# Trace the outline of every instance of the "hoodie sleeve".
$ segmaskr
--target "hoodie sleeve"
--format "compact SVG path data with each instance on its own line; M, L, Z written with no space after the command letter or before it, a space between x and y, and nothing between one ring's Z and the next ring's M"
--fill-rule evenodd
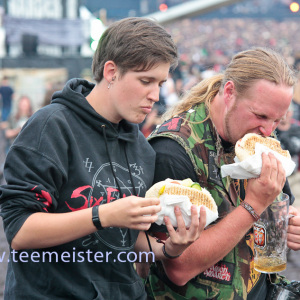
M7 184L1 187L0 190L1 215L3 219L4 227L8 242L10 243L25 221L30 215L36 212L52 212L56 210L58 197L57 186L61 185L63 178L62 172L56 167L54 163L44 156L34 151L20 147L14 147L9 153L6 164L5 173Z
M5 166L5 177L7 184L0 187L0 193L1 215L3 219L4 228L9 244L22 226L26 219L32 214L36 212L53 212L57 210L59 195L59 191L66 180L67 175L60 161L68 161L66 155L56 159L57 153L61 154L59 150L55 151L54 147L63 148L63 145L58 140L54 140L41 123L37 123L33 120L21 133L10 150L7 156ZM41 135L45 135L46 130L47 139L43 138L43 149L39 146L41 139ZM62 136L52 127L52 131L56 133L56 137ZM50 158L49 152L54 153ZM47 149L47 153L44 149Z

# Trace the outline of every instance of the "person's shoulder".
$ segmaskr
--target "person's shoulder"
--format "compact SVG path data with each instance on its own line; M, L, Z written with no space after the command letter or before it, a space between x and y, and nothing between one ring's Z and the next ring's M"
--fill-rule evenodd
M44 144L54 143L65 138L68 116L64 112L67 108L62 105L58 104L52 105L53 104L41 108L33 114L22 128L20 133L15 142L15 146L31 148L32 149L40 149L40 146Z
M55 126L60 127L62 127L61 124L65 123L68 118L67 116L68 112L68 110L66 106L59 104L52 104L41 108L36 111L29 119L26 127L29 127L31 131L32 130L37 133L39 131L44 131L48 128L50 131L54 129Z
M65 105L58 103L54 103L47 105L37 110L34 115L35 117L43 119L44 118L53 118L58 117L63 114L65 114L68 109Z

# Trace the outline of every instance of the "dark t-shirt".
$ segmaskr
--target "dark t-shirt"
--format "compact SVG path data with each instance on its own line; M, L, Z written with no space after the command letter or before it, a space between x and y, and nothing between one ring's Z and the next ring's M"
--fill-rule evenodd
M167 178L182 180L186 178L190 178L191 180L196 182L198 181L197 176L192 163L188 155L182 146L175 141L169 138L160 138L162 137L151 140L150 142L157 155L156 158L156 166L155 171L154 182L165 180ZM265 299L267 292L267 287L266 274L261 274L260 278L258 282L248 295L247 300ZM283 190L283 191L289 195L292 203L294 202L294 197L291 193L291 191L287 180ZM230 145L223 143L226 148L233 146Z

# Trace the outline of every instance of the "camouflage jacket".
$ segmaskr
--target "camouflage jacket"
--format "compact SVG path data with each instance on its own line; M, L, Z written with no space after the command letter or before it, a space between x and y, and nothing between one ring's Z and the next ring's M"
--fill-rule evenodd
M185 149L191 160L201 186L206 188L212 195L218 206L219 220L225 216L240 203L240 198L244 189L245 181L234 181L228 177L222 178L220 174L220 167L224 164L233 163L234 152L226 153L222 146L221 141L211 121L207 116L207 112L204 104L200 104L189 110L179 115L179 116L165 122L152 133L148 140L161 137L167 137L176 141ZM191 280L185 285L181 287L175 285L168 279L159 263L151 267L151 271L146 286L148 291L149 299L242 299L246 299L248 293L258 281L260 274L253 269L253 250L254 244L252 231L249 232L230 253L217 263Z

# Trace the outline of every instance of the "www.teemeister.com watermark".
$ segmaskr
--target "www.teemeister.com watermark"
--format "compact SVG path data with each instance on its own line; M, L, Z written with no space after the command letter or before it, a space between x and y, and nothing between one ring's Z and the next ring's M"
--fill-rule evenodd
M128 252L122 251L118 253L116 257L114 257L112 252L108 251L104 252L100 251L94 252L90 250L76 252L76 248L73 248L73 252L65 251L61 253L54 251L19 251L13 250L8 253L6 252L0 253L0 263L7 262L11 261L15 263L17 262L26 263L30 262L37 263L54 262L73 263L94 262L98 263L119 262L123 263L128 262L155 262L155 256L153 252Z

